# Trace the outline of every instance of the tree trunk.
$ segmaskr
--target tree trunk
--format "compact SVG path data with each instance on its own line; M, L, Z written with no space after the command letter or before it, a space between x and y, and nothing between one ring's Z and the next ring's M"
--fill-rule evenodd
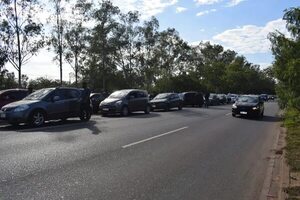
M18 53L18 70L17 68L18 72L18 85L20 89L22 87L21 82L21 67L22 63L21 58L21 52L20 35L18 21L17 5L16 0L14 0L14 7L15 15L16 31L17 37Z

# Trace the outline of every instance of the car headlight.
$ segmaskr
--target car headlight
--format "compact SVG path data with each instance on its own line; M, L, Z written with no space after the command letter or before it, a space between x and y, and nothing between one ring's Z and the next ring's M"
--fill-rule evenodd
M116 106L120 106L122 103L122 101L120 100L115 103Z
M23 105L16 107L14 110L14 112L21 112L26 110L30 107L27 105Z
M251 109L255 110L260 109L258 107L254 107Z
M232 108L236 109L237 107L235 103L234 105L233 103Z

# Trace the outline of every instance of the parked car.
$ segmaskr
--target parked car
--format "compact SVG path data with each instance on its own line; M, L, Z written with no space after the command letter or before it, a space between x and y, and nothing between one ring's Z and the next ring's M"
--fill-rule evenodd
M126 90L121 90L113 92L110 96L100 103L100 106L99 106L101 114L104 116L108 114L121 114L122 116L126 116L130 114L132 112L139 111L143 111L147 114L149 114L151 109L151 107L149 103L149 99L148 94L147 92L143 90L132 89L128 89Z
M178 108L179 110L183 110L182 109L183 102L177 93L160 93L162 94L158 94L154 99L150 101L151 108L152 110L159 109L163 109L166 111L170 110L172 108Z
M214 93L210 93L209 100L209 105L213 106L221 104L220 103L220 99L219 99L217 94Z
M268 95L266 94L261 94L260 97L262 100L267 101L268 101Z
M29 95L25 98L23 100L8 104L1 109L0 114L0 118L7 121L11 124L16 125L20 123L27 123L33 126L37 127L43 125L45 121L49 120L60 119L64 120L71 117L79 117L83 121L88 121L91 116L90 108L86 108L82 106L81 95L81 90L73 88L68 88L61 87L57 88L47 88L39 90Z
M219 99L219 103L222 104L227 104L227 98L225 94L218 94L217 97Z
M92 105L92 109L94 113L97 113L99 110L99 106L102 101L109 96L107 95L109 94L103 93L92 93L90 94L90 98Z
M183 102L184 107L185 106L197 106L202 107L204 103L204 101L202 93L198 92L186 92L179 94L179 95L182 100Z
M227 94L227 99L228 103L233 103L237 100L238 96L237 94Z
M26 97L29 93L27 89L7 89L9 90L4 90L0 91L0 109L5 105L6 105L13 102L18 101Z
M255 95L241 95L237 100L232 106L232 116L240 115L245 116L250 116L255 117L262 118L264 114L264 102L259 96Z

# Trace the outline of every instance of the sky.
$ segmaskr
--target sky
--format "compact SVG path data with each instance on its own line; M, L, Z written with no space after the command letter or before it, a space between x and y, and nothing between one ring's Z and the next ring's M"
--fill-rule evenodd
M191 45L195 45L202 41L209 41L214 44L220 44L227 49L235 50L239 55L244 55L249 62L260 65L262 69L272 64L273 58L270 48L270 43L268 39L268 34L276 30L281 32L287 34L285 27L286 24L282 19L285 9L292 7L298 7L300 4L300 0L111 0L114 4L120 7L121 11L125 12L137 10L141 13L141 19L146 20L153 16L157 18L160 24L160 31L164 30L168 28L175 28L179 33L181 37ZM46 77L54 79L59 79L59 68L57 63L53 62L54 53L43 49L24 66L22 73L27 75L31 79L39 77ZM63 77L64 81L69 81L72 69L66 62L63 67ZM5 67L10 71L16 71L10 66Z

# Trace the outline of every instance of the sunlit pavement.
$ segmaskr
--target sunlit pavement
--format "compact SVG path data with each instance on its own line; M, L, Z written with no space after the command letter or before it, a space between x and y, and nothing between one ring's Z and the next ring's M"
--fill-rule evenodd
M279 107L275 102L265 104L265 117L261 120L242 118L232 118L230 105L212 107L208 108L185 108L181 111L174 110L169 112L153 112L148 115L137 113L125 118L117 116L103 118L99 115L93 116L90 122L85 123L72 118L65 123L58 121L47 123L43 127L34 129L25 125L13 127L0 121L0 199L105 199L109 200L144 199L196 200L211 199L246 199L253 200L259 197L267 167L269 154L276 137L275 131L278 120L276 116Z

